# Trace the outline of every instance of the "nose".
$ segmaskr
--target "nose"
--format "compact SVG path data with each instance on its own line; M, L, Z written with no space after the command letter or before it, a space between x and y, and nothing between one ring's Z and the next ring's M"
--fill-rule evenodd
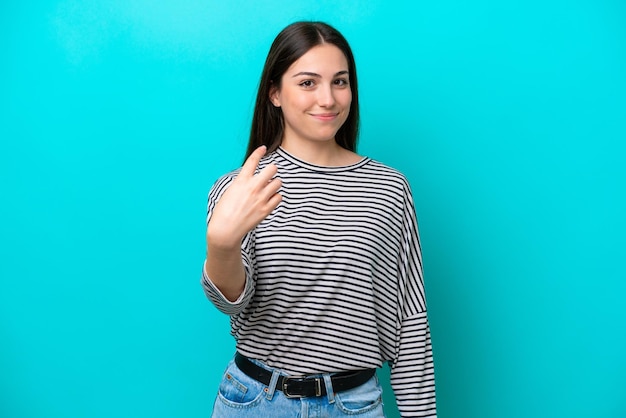
M323 85L317 90L318 94L317 101L318 99L318 104L322 107L332 107L335 102L334 92L333 91L332 86L328 85Z

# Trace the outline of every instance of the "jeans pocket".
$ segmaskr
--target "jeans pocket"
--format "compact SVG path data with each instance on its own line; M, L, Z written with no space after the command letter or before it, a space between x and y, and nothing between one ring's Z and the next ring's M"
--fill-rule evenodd
M350 390L340 392L335 394L335 399L338 407L344 414L353 415L369 412L377 408L382 407L382 390L375 375L372 378L362 385Z
M234 363L229 365L220 384L218 392L218 399L227 406L235 408L247 408L256 406L261 402L265 393L265 385L250 378L238 369Z

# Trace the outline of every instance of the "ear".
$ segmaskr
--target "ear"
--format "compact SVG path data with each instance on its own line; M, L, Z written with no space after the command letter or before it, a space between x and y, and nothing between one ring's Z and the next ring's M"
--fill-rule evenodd
M281 106L280 101L280 93L278 88L272 83L269 93L269 98L271 102L275 107L279 107Z

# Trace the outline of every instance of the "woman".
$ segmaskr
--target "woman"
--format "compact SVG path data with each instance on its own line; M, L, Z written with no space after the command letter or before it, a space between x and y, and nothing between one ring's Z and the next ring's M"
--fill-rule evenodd
M335 417L340 416L383 417L381 390L374 372L386 361L390 364L392 385L402 417L436 416L433 363L422 276L420 245L410 189L405 177L394 169L355 153L359 122L357 79L353 53L343 36L333 28L320 22L297 22L284 29L272 43L260 81L247 154L243 167L220 178L210 191L208 207L207 252L202 281L205 292L218 309L231 316L231 331L237 342L237 353L225 372L214 407L213 417Z

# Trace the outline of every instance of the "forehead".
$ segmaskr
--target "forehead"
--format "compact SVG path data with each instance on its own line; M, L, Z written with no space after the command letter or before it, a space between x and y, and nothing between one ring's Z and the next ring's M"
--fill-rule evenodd
M333 75L341 71L346 71L349 69L347 59L341 50L333 44L322 44L312 48L292 64L286 72L287 75L293 75L302 72L311 72L323 75Z

